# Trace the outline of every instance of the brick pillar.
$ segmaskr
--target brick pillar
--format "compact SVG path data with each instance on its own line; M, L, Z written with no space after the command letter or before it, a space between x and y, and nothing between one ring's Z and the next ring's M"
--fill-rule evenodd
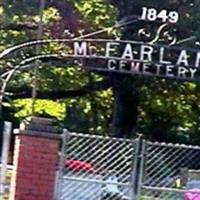
M14 168L12 177L11 181L11 185L10 200L53 200L54 189L55 179L55 175L58 163L59 137L55 130L51 125L52 121L48 119L40 118L32 118L30 124L24 126L24 130L20 129L16 136L15 142L14 159Z

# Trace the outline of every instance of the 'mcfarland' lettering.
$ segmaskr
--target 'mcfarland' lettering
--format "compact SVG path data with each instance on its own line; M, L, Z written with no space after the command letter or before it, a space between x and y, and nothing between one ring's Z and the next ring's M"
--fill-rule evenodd
M94 59L92 63L94 64L91 67L107 68L105 69L112 71L129 72L135 74L142 74L146 75L167 77L174 78L182 78L193 79L199 76L200 64L200 51L196 51L188 49L172 48L168 46L159 46L147 44L141 42L113 41L98 41L93 40L89 41L72 41L71 45L74 58L75 57L86 58L90 60ZM95 52L90 50L95 48ZM105 63L105 65L101 63ZM100 60L103 59L104 61Z
M82 56L87 56L87 42L74 42L74 55L76 56L80 55L79 56L81 55Z
M105 53L105 57L107 57L108 58L113 56L114 52L116 53L118 50L118 48L117 47L121 44L117 42L107 42L106 45Z
M113 41L109 42L102 42L102 46L94 42L78 41L73 42L73 56L86 56L88 57L97 55L89 49L96 47L97 51L99 56L106 59L117 59L128 60L136 62L143 62L145 63L152 62L156 64L167 65L174 65L188 67L193 67L200 68L200 51L193 51L182 49L178 49L162 46L161 47L137 42L133 43L119 42L118 41L114 42ZM169 72L170 74L170 69Z

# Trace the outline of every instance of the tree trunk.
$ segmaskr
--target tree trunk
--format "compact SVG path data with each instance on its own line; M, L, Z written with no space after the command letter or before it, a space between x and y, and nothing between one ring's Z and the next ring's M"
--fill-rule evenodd
M113 86L114 102L113 113L112 130L112 134L114 137L127 138L131 138L135 132L136 130L138 114L138 110L139 98L138 93L136 87L133 89L134 82L133 84L131 80L130 82L130 78L121 77L117 77L117 79L114 79Z
M138 111L139 99L138 88L136 82L137 78L131 77L126 76L128 75L120 75L122 76L118 76L114 77L113 86L114 104L113 111L112 130L112 134L114 137L127 138L131 138L134 134L136 131L137 122L138 116ZM133 4L134 3L128 0L111 0L109 1L115 5L118 9L119 10L119 14L118 19L119 21L127 17L132 14ZM134 39L132 38L133 36L134 30L130 29L130 27L124 27L124 28L121 39L123 40Z

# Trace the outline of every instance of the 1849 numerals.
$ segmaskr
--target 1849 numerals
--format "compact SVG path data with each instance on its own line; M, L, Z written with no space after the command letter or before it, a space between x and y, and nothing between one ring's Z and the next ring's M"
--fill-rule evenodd
M179 15L178 12L174 11L168 11L164 9L160 11L158 11L154 8L150 8L144 7L142 9L142 14L141 19L144 20L152 21L161 20L163 22L177 23L179 19Z

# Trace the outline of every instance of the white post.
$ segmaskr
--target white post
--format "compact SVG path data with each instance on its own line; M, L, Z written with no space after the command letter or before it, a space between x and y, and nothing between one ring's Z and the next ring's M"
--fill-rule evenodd
M6 178L6 173L8 160L10 144L11 132L12 128L12 124L13 123L5 121L7 122L4 122L3 139L2 149L1 156L1 165L0 182L0 195L3 195L5 190Z

